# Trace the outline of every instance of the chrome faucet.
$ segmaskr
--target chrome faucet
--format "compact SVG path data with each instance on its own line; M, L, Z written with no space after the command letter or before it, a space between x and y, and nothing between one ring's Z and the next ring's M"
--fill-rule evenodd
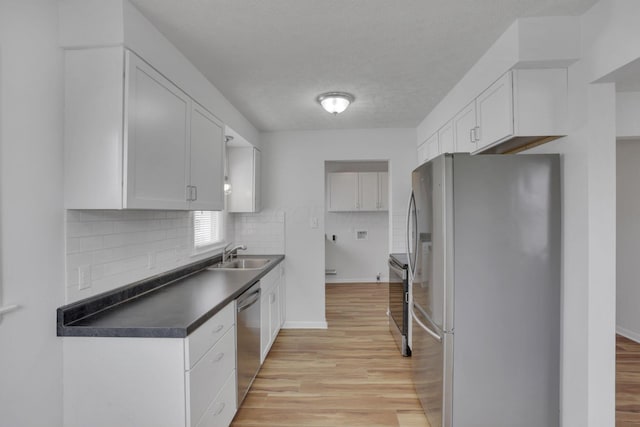
M232 258L234 254L237 255L237 251L240 250L245 250L247 249L246 245L240 244L242 245L238 245L231 247L234 243L232 242L230 243L224 247L222 254L222 263L226 262L231 258Z

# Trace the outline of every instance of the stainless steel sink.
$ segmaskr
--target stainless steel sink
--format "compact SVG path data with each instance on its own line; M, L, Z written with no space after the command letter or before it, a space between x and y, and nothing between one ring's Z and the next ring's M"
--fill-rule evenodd
M258 270L266 267L271 260L270 259L256 258L240 258L238 259L234 259L223 263L219 263L212 266L207 269L214 270Z

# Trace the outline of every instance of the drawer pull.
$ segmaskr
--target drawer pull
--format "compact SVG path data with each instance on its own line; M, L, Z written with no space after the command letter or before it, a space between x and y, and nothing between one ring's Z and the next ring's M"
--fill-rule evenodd
M216 363L223 359L224 355L224 352L218 354L212 359L212 363Z
M218 407L213 414L215 416L219 415L224 409L225 407L225 402L220 402Z
M225 327L223 326L225 325L221 324L219 325L215 328L216 329L211 332L214 333L214 334L219 332Z

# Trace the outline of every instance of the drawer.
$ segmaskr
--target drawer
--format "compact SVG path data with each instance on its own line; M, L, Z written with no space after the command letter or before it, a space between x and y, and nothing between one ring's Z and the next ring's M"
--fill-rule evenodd
M232 302L198 328L186 338L185 353L185 370L191 369L198 361L229 329L235 322L235 303Z
M227 380L222 389L215 399L207 409L205 414L196 427L227 427L232 421L237 409L236 406L236 387L236 371L234 370Z
M207 408L223 387L227 378L231 372L235 370L236 359L235 354L235 328L231 328L226 333L196 364L193 369L185 373L187 386L187 401L189 405L189 425L193 427L199 422Z

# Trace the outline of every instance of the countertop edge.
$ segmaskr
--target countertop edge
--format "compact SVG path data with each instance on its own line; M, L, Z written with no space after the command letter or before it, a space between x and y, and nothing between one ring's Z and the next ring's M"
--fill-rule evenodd
M64 337L88 337L99 338L118 337L141 338L185 338L272 270L286 259L284 255L263 255L274 259L265 269L257 270L255 275L242 286L221 300L212 305L211 309L184 327L98 327L73 325L72 322L65 322L65 310L72 309L77 309L83 305L83 301L87 304L95 304L96 297L92 297L60 307L56 310L56 328L57 336ZM145 290L124 300L120 301L116 304L123 304L130 300L152 294L156 290L167 285L180 286L179 281L187 277L204 270L214 262L207 261L196 264L207 264L203 267L194 271L192 265L184 266L184 276L174 278L178 269L167 272L167 276L172 277L169 281L150 290ZM164 275L159 275L145 280L159 280ZM121 290L137 284L137 283L119 288ZM84 318L97 314L100 310L88 315Z

